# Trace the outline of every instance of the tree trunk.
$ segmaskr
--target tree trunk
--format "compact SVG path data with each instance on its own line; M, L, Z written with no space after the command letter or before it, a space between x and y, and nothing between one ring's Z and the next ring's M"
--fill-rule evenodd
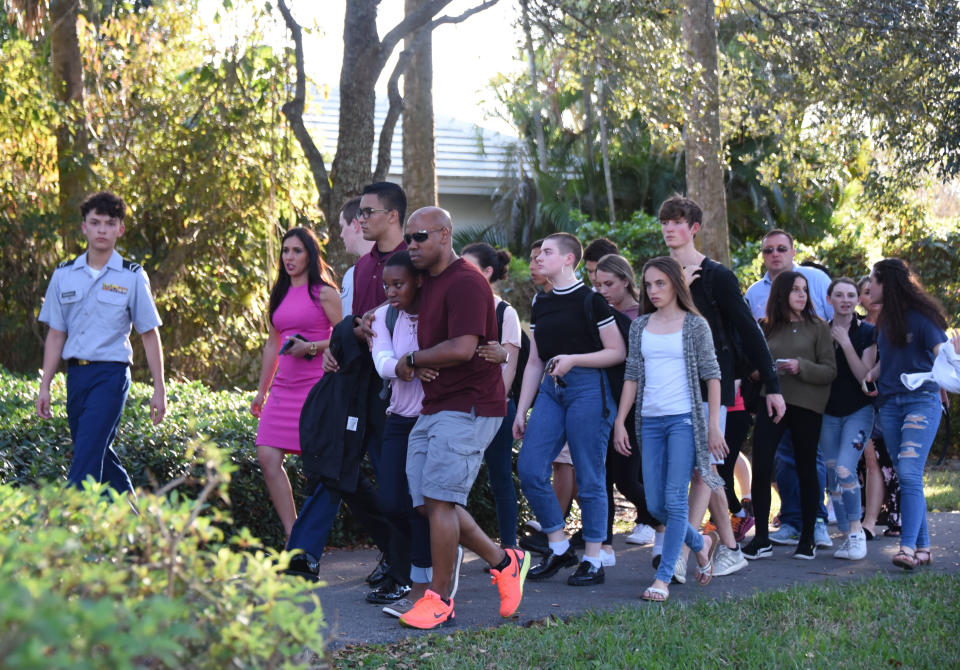
M683 0L682 37L687 46L686 59L692 79L686 106L685 153L687 194L703 208L703 226L697 238L699 249L712 258L726 265L730 264L730 250L726 206L719 110L717 35L714 0Z
M538 80L535 57L529 18L528 0L521 0L521 18L525 39L525 45L528 61L528 69L530 80L530 88L534 102L531 111L534 129L539 171L543 173L547 172L547 163L546 144L539 101L538 86Z
M403 140L403 185L408 201L408 212L412 212L421 207L437 205L437 186L434 111L432 101L432 37L430 27L421 29L405 40L405 49L412 53L404 75ZM405 10L408 15L425 4L427 0L405 0Z
M49 4L51 30L50 37L53 85L58 100L64 103L64 111L56 131L58 156L59 212L62 239L67 254L78 248L78 234L79 207L87 192L90 173L89 169L88 134L86 127L83 105L83 70L77 31L77 4L75 0L51 0Z
M612 226L616 222L612 178L609 157L609 140L606 119L606 82L602 76L597 80L598 98L598 117L600 132L601 151L608 210L608 220Z
M594 145L593 104L592 97L594 86L594 77L586 72L582 72L581 78L584 118L584 158L589 169L588 172L589 176L586 181L587 191L587 198L591 215L591 219L596 220L597 216L597 203L593 185L594 167Z

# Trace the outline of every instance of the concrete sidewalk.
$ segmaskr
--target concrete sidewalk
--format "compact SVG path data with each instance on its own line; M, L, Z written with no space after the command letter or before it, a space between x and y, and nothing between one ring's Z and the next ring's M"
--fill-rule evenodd
M562 571L546 582L526 582L523 601L516 615L510 619L500 619L498 594L481 559L467 551L461 570L459 591L455 600L456 614L455 624L438 630L443 633L472 628L483 628L505 624L521 625L553 615L562 618L592 610L612 609L626 605L636 607L660 606L640 601L639 596L653 579L650 544L642 547L626 544L620 535L614 541L617 565L606 569L606 584L596 587L569 587L565 578L573 569ZM821 551L814 561L791 560L792 547L776 547L773 557L755 561L736 574L716 578L706 587L699 586L694 579L694 559L690 560L687 584L672 586L669 606L676 601L748 595L759 590L772 590L792 585L864 578L877 574L904 575L891 561L898 548L898 539L881 537L868 543L868 557L860 562L833 559L829 550ZM381 607L366 603L364 597L369 589L363 579L374 567L378 555L372 550L341 550L331 549L322 558L321 577L327 582L317 590L329 629L329 649L349 644L389 643L403 638L434 633L438 631L416 631L401 627L397 619L381 613ZM933 565L922 570L960 575L960 513L930 513L929 520L932 538ZM831 526L835 546L840 545L835 527Z

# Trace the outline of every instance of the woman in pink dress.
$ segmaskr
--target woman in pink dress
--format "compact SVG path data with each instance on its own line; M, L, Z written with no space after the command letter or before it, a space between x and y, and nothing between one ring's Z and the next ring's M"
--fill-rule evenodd
M323 376L322 353L328 346L333 324L341 320L341 306L338 289L332 271L322 258L317 238L308 228L296 227L284 234L277 278L270 295L269 306L270 325L268 338L263 350L262 367L257 395L250 407L251 414L260 418L256 442L258 459L261 465L268 491L288 538L297 515L290 483L283 465L286 453L300 453L299 424L300 413L308 392Z

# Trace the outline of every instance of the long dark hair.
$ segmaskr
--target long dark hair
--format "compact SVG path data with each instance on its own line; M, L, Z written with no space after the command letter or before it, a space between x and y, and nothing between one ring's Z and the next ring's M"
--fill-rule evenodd
M269 315L271 322L274 314L289 290L291 284L290 277L284 265L282 257L282 249L283 243L295 235L303 245L308 255L308 262L307 267L309 296L319 306L319 296L320 290L324 285L329 286L339 292L334 272L321 256L319 242L316 236L310 229L302 227L296 227L287 231L281 239L281 253L278 262L278 272L276 280L270 294L269 305Z
M790 326L792 315L789 300L796 278L802 279L807 287L807 300L801 314L803 320L813 323L819 318L814 311L809 293L809 282L803 274L795 271L785 271L776 277L772 285L766 306L766 317L762 324L765 335L769 336L781 327Z
M914 310L943 330L947 327L944 311L939 302L925 291L919 279L904 261L896 258L889 258L877 262L873 268L873 278L882 285L882 302L877 324L897 348L907 345L907 328L906 315L908 310Z
M657 309L651 302L645 288L645 275L647 270L652 268L658 270L666 275L670 281L675 292L677 301L681 309L699 316L700 314L695 305L690 291L684 279L682 267L679 262L667 255L650 259L643 267L640 280L644 282L644 289L642 293L642 314L653 313Z
M461 255L469 254L476 257L480 264L481 268L491 267L493 271L490 278L490 283L506 278L511 256L509 251L501 249L496 249L487 243L477 242L468 245L462 249Z

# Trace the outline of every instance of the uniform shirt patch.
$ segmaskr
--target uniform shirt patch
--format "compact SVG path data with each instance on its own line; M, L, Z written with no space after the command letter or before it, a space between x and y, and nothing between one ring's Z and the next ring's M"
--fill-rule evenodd
M105 283L101 286L103 290L122 295L126 294L128 290L126 287L120 286L113 284Z
M61 298L68 298L72 297L76 295L76 291L66 291L61 293Z

